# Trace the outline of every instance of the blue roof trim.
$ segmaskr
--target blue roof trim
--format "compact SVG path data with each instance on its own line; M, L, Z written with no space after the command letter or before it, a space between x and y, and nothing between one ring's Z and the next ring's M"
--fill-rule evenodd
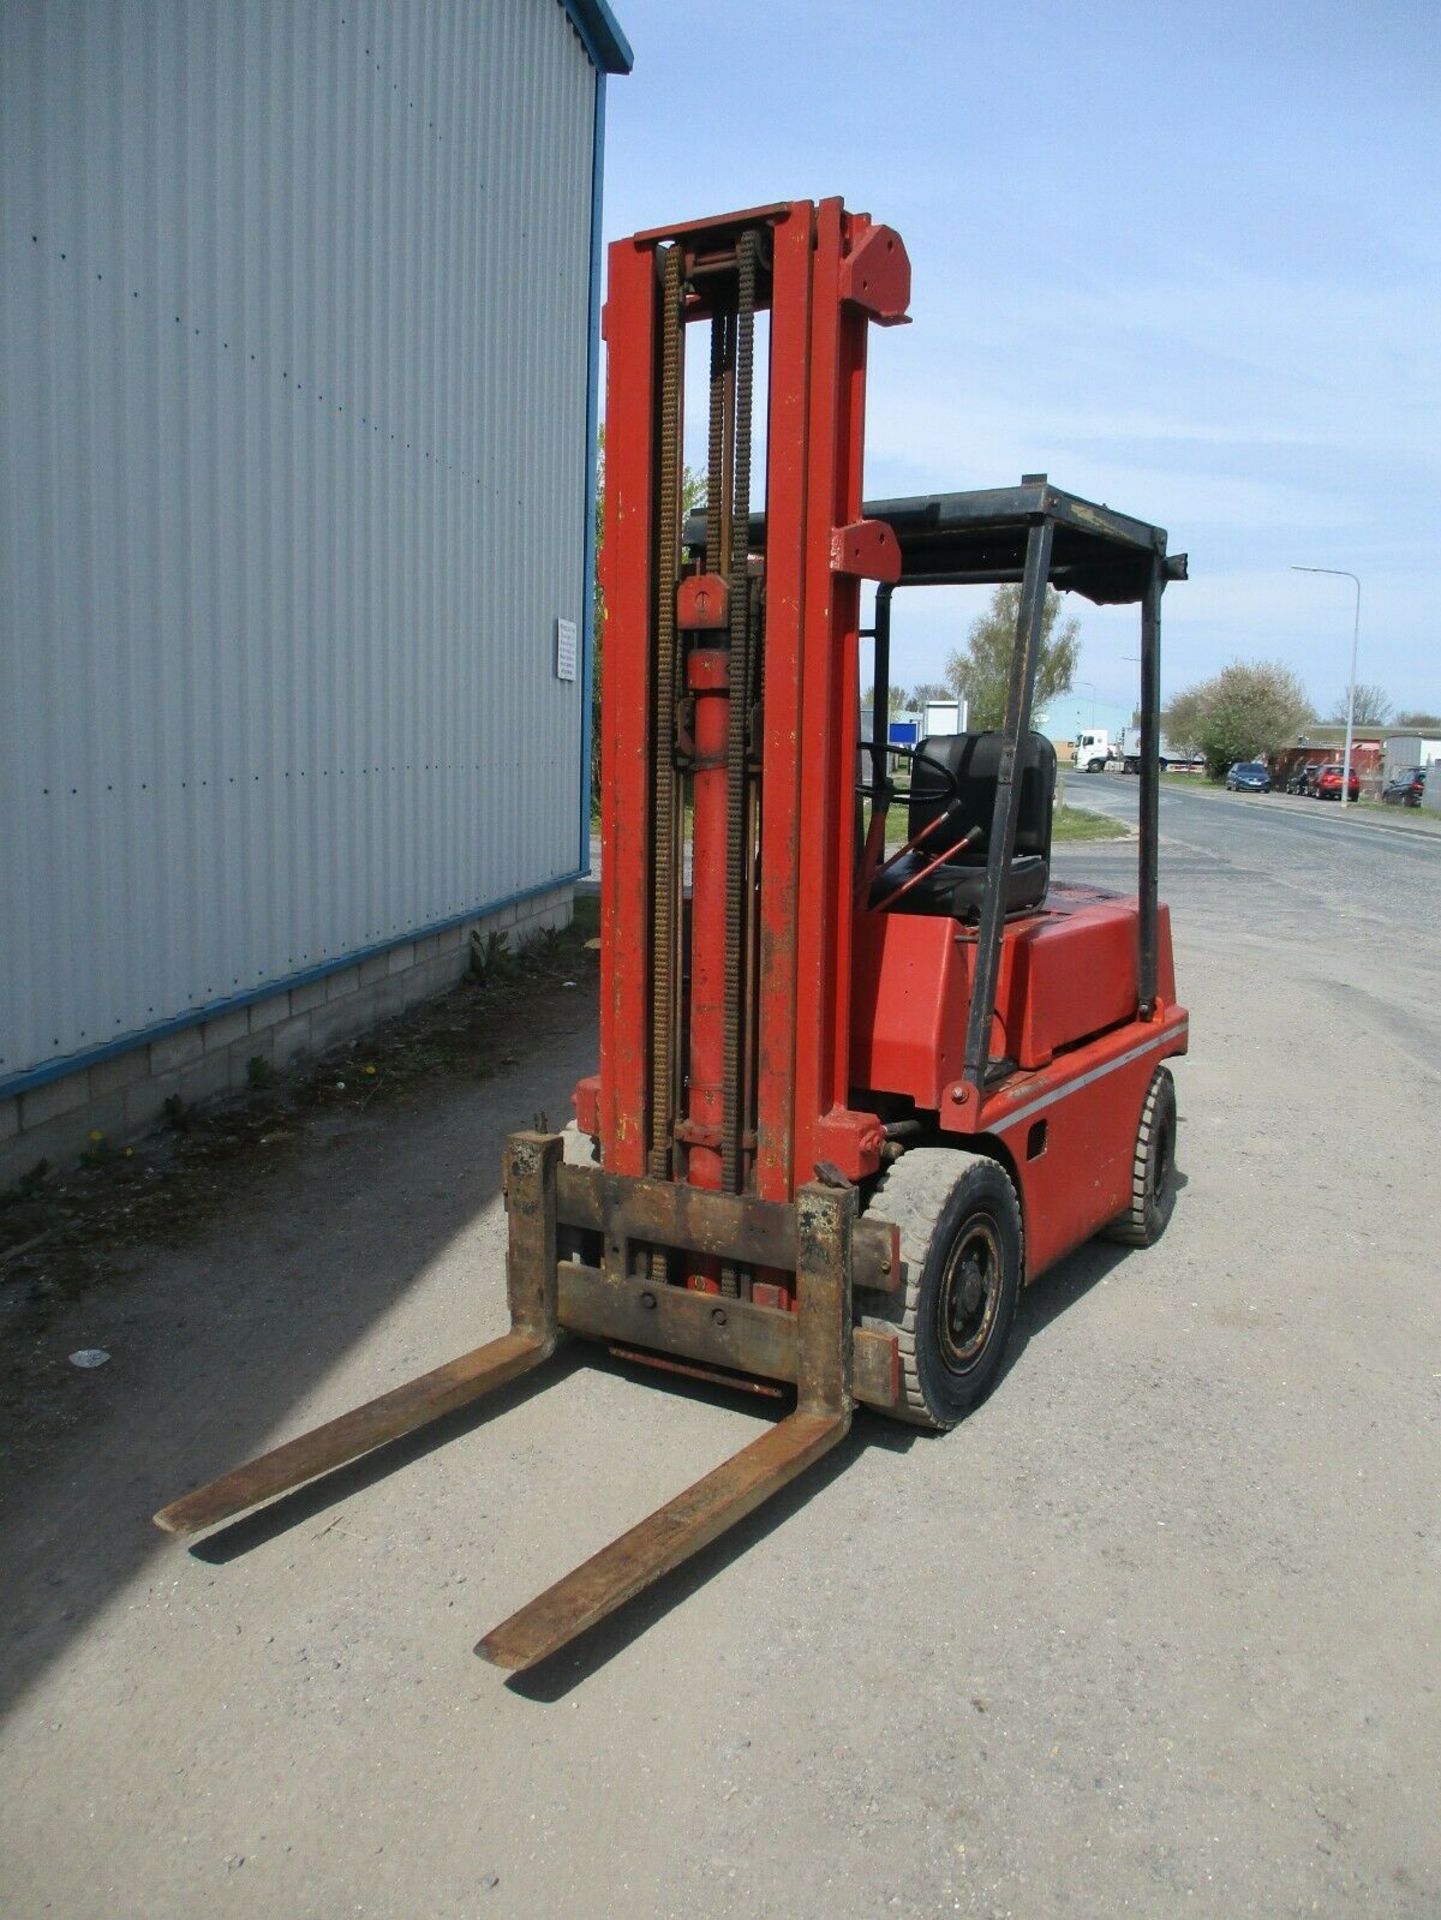
M601 72L627 74L632 70L634 62L633 52L606 0L561 0L564 7L592 62Z

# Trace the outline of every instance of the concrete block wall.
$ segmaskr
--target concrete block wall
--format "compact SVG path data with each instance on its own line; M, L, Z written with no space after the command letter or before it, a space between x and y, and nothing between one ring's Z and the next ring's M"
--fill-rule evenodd
M0 1097L0 1192L44 1160L56 1170L73 1163L98 1131L111 1147L140 1139L160 1123L167 1100L176 1095L187 1105L200 1105L249 1088L250 1062L257 1056L277 1074L363 1032L409 1006L453 988L469 969L471 936L502 932L514 948L545 930L570 924L574 887L568 882L493 912L401 944L243 1007L233 1008L11 1097Z

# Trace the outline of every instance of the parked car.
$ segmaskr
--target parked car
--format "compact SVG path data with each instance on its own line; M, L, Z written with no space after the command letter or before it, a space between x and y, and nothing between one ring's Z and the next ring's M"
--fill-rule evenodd
M1331 763L1323 766L1318 774L1314 791L1317 798L1340 800L1343 770L1341 763ZM1348 799L1352 802L1358 801L1360 790L1359 772L1352 766L1347 787Z
M1286 781L1285 790L1288 794L1299 795L1307 795L1313 793L1316 779L1320 771L1320 763L1304 763L1293 767Z
M1271 789L1271 778L1267 767L1260 761L1233 763L1225 778L1225 786L1227 790L1240 792L1269 793Z
M1426 778L1426 767L1416 766L1397 770L1382 789L1381 798L1383 803L1419 808L1423 802Z

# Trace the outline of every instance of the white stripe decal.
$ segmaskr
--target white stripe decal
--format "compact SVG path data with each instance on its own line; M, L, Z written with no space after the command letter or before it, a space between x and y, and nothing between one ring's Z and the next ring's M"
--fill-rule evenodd
M983 1131L1002 1133L1078 1090L1122 1068L1180 1036L1188 1035L1189 1020L1168 1027L1154 1038L1032 1101L1004 1119L984 1125Z

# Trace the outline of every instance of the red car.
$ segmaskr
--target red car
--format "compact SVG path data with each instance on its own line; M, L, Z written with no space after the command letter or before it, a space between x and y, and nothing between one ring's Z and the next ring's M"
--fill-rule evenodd
M1339 762L1324 765L1317 776L1314 790L1318 798L1340 800L1341 788L1343 768ZM1350 771L1347 789L1349 802L1358 801L1360 788L1359 774L1353 765Z

